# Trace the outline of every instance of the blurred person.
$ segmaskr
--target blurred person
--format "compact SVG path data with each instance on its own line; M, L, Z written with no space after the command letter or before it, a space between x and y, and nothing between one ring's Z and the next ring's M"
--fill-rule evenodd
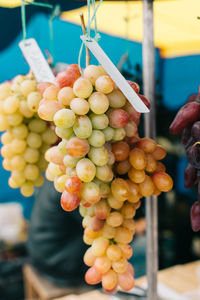
M81 223L82 221L80 216L78 210L69 213L64 211L61 207L60 202L60 193L56 192L52 182L46 180L44 184L41 188L38 188L35 194L35 201L31 217L27 246L30 258L30 262L35 269L45 277L54 283L61 286L67 286L82 285L84 282L84 275L86 268L83 262L83 257L87 247L83 242L83 231Z

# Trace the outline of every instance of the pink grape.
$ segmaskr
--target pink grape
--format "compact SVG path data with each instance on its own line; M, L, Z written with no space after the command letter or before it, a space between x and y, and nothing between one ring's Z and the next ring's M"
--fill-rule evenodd
M88 269L85 275L85 280L88 284L93 285L95 285L101 282L102 276L96 269L95 267L92 267Z
M133 276L128 272L127 271L121 274L118 274L118 281L119 285L123 290L128 291L133 288L135 284Z
M90 267L92 267L94 264L96 258L92 253L92 249L91 247L86 250L88 251L86 251L83 259L85 264Z
M105 199L100 200L97 204L96 202L95 209L95 213L98 218L103 220L107 218L110 212L110 207Z
M127 112L125 110L121 109L112 109L108 112L109 122L110 126L114 128L120 128L124 127L128 124L129 120L129 116Z
M90 147L88 142L87 141L87 140L75 137L73 137L68 141L66 149L67 149L67 152L71 157L78 158L85 156L89 151Z
M95 269L101 274L105 274L106 273L110 270L111 266L111 262L107 256L100 256L102 257L97 257L94 264Z
M93 231L97 232L101 230L103 228L104 224L104 220L102 220L98 218L95 216L93 217L92 217L90 226Z
M40 106L39 104L38 114L41 119L48 121L53 121L53 120L55 113L63 108L62 104L55 100L50 100L48 101L44 101Z
M61 199L61 206L63 209L63 210L67 211L71 211L75 210L78 206L80 202L81 199L80 198L77 194L71 194L65 190L62 194Z

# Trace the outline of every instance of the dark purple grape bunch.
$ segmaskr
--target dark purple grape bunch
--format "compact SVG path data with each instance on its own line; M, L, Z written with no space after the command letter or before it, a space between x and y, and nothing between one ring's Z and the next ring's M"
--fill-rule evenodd
M184 175L184 183L186 188L191 188L198 183L198 200L193 205L191 209L191 220L192 228L195 232L200 230L200 89L198 95L193 95L189 98L187 102L178 112L175 118L170 126L170 132L174 134L181 133L181 141L185 148L186 154L188 160L188 164L185 170Z
M190 216L191 218L191 223L193 231L197 232L198 231L200 230L200 183L198 183L198 201L197 201L192 205L191 210Z

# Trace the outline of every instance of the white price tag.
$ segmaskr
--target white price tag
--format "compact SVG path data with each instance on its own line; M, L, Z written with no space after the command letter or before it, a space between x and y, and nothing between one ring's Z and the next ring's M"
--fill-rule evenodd
M149 112L149 110L147 107L131 87L129 84L116 67L108 57L103 50L99 45L94 39L88 40L87 36L82 35L81 38L84 43L89 49L93 54L109 75L113 80L118 87L123 93L132 105L138 112L145 113Z
M55 78L53 73L47 62L38 45L35 39L31 38L20 42L19 46L23 54L29 65L37 80L37 81L42 82L53 82Z

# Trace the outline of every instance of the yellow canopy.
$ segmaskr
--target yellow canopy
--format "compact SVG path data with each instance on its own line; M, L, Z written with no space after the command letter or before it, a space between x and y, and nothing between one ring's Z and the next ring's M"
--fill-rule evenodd
M200 22L197 18L200 13L200 0L173 0L169 1L154 1L154 10L155 46L160 48L161 55L165 57L171 57L194 54L200 54ZM142 1L131 2L119 1L106 1L101 4L97 13L98 30L106 33L139 42L142 42ZM79 12L83 12L87 24L87 6L82 7L82 8L62 13L62 18L67 21L80 24ZM129 18L128 26L124 19Z
M22 1L23 0L0 0L0 6L9 8L13 8L21 5ZM35 0L29 0L31 2Z

